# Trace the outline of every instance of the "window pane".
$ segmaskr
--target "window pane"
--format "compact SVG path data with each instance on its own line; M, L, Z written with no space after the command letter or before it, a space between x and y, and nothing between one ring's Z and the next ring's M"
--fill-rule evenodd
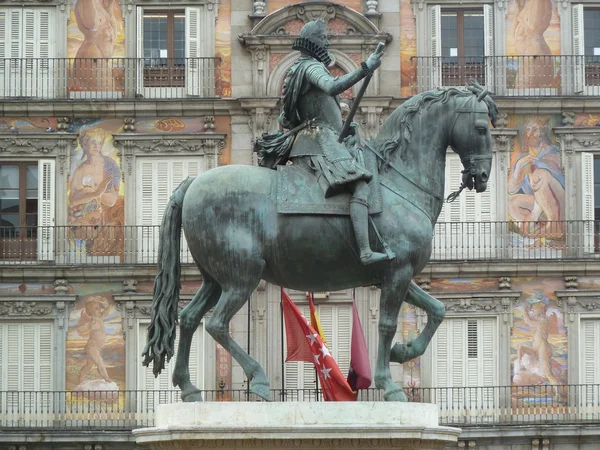
M18 199L14 199L0 198L0 214L11 213L18 214L19 212L19 201Z
M0 188L8 188L19 189L19 167L16 165L0 165ZM0 192L0 197L2 195Z
M179 60L176 60L175 64L179 65L183 65L183 59L181 59L185 57L185 17L182 15L176 15L174 21L174 57Z
M37 214L28 214L26 217L26 225L29 227L36 227L38 224L37 218L38 218ZM30 233L30 237L35 237L31 235L32 231L32 230L27 231Z
M26 211L27 215L32 213L37 214L38 210L38 200L36 199L27 199L26 204Z
M464 56L471 57L484 57L484 41L485 37L484 30L484 21L483 10L479 10L477 11L464 11Z
M144 58L167 58L167 15L164 13L145 13L143 19L143 38ZM159 61L146 61L146 65L154 66L159 65Z
M0 189L0 199L4 200L5 199L19 199L19 190L17 189Z
M595 54L600 52L600 9L594 8L584 8L584 34L585 56L594 56ZM593 49L599 49L596 51Z
M19 225L19 215L13 214L0 214L0 228L4 228L5 231L7 229L4 227L11 227L11 228L20 226Z
M34 189L37 191L38 187L38 166L29 164L28 166L27 164L27 177L26 181L27 185L27 189L31 190Z
M453 57L457 56L458 48L458 15L457 11L450 11L442 9L441 14L441 36L442 56L447 57Z

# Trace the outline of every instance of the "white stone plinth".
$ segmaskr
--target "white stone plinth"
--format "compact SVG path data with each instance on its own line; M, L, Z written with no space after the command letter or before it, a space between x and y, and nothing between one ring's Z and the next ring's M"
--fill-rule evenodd
M341 450L366 449L400 450L404 449L439 450L447 444L456 442L461 429L438 426L438 407L433 404L384 402L199 402L159 405L156 415L156 427L133 430L137 444L149 446L152 450L233 449L245 448L264 449L337 449Z

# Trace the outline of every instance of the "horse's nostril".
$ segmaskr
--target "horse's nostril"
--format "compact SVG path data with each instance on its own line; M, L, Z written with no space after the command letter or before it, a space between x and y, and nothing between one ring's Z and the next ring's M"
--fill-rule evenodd
M481 181L483 182L487 182L488 180L488 176L487 172L483 171L481 174Z

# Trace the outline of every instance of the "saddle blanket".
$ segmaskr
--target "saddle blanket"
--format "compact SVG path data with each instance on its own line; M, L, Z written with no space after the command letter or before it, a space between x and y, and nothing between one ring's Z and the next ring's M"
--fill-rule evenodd
M277 169L277 212L284 214L306 214L329 215L349 215L351 195L348 191L326 198L314 175L302 167L279 165ZM377 173L375 170L373 179L369 184L370 189L369 208L369 214L376 214L382 212L381 187L378 181Z

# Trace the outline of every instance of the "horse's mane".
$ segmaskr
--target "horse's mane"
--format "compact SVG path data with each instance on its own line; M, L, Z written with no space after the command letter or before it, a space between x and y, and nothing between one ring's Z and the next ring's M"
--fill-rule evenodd
M474 86L468 86L467 90L455 88L448 88L429 91L413 96L405 102L390 115L383 125L381 131L375 140L375 145L380 154L383 156L383 160L380 164L380 169L388 165L392 155L397 151L401 152L405 150L411 141L411 133L413 129L412 121L417 112L438 102L445 103L452 97L459 97L476 96L484 90L478 85ZM485 95L482 100L486 103L491 123L495 127L498 111L497 105L489 95Z

